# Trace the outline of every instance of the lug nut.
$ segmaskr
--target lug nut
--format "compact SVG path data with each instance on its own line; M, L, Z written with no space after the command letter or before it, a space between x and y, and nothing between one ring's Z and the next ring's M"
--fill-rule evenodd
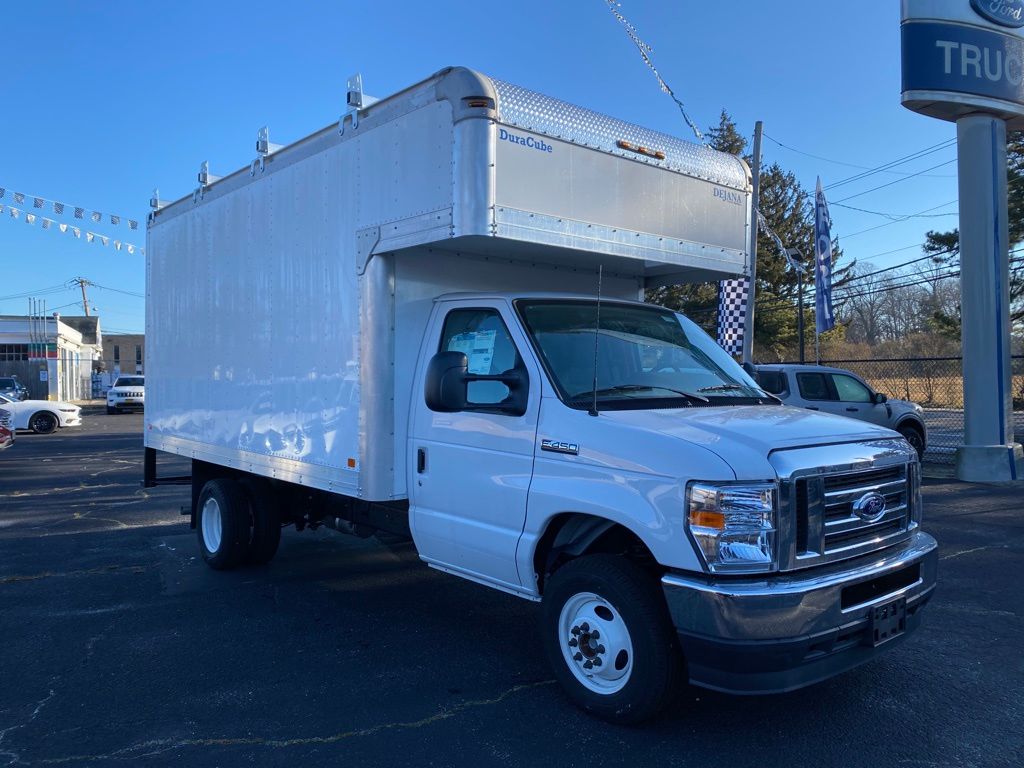
M589 632L590 628L588 623L586 622L585 622L580 625L581 630L585 632Z
M578 661L582 660L583 657L581 653L578 652L573 655L574 660Z
M584 669L592 669L594 665L593 666L593 662L588 660L588 661L583 664Z
M596 649L597 654L601 654L605 653L606 648L602 645L599 645Z
M592 666L597 667L601 666L602 662L600 658L595 658L589 663L592 663Z
M600 635L599 631L596 628L591 634L592 639L596 639L595 640L599 639Z
M578 626L574 626L570 632L574 635L579 635L581 631L580 627Z
M571 638L568 642L569 647L576 647L578 646L578 642L575 638Z

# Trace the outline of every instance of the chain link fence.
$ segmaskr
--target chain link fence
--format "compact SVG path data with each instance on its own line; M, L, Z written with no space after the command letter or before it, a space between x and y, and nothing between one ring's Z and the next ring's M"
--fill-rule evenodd
M821 364L849 370L860 376L874 389L892 398L912 401L922 406L928 431L928 443L924 461L953 464L957 447L963 446L964 413L963 408L963 371L961 357L823 360ZM1017 442L1024 440L1024 355L1014 355L1012 359L1011 383L1013 402L1013 419Z

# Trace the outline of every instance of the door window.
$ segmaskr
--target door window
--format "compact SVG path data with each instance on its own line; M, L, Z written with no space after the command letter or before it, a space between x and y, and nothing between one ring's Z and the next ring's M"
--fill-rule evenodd
M832 374L832 378L838 394L838 400L846 402L854 402L867 403L872 402L872 393L863 383L849 375L837 374Z
M782 371L758 371L756 379L758 383L766 392L776 395L782 395L786 393L788 389L786 382L786 374Z
M829 400L833 399L830 394L825 375L821 373L797 373L797 381L801 397L806 400Z
M463 352L468 360L468 372L477 375L497 375L523 366L522 360L503 320L495 309L454 309L446 316L440 343L440 351ZM490 381L469 382L467 389L467 400L472 405L491 405L503 402L509 397L510 391L504 383Z

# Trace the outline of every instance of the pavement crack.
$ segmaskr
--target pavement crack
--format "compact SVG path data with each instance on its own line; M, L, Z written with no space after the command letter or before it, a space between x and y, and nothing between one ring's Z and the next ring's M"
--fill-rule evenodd
M996 545L987 545L959 551L944 555L939 558L942 561L953 559L961 556L991 549L1005 549L1010 547L1006 544L998 544Z
M359 737L372 736L385 731L418 729L452 718L470 709L496 705L520 692L553 685L554 679L516 685L491 698L465 701L418 720L393 722L322 736L312 736L281 739L258 737L171 739L161 739L139 742L108 753L92 755L76 755L38 760L42 764L60 764L72 762L91 762L107 760L137 760L144 756L192 747L261 746L274 749L280 749L300 746L332 744Z
M5 576L0 578L0 586L8 584L33 581L50 578L64 578L113 573L126 573L137 574L146 572L152 566L123 566L112 564L88 569L63 572L46 571L34 574Z

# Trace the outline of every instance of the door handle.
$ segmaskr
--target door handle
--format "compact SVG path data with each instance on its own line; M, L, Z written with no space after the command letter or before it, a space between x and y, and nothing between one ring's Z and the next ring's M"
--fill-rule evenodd
M417 451L417 472L420 474L424 473L426 468L426 454L425 449L419 448Z
M859 409L856 407L847 407L846 410L848 412L857 412Z

